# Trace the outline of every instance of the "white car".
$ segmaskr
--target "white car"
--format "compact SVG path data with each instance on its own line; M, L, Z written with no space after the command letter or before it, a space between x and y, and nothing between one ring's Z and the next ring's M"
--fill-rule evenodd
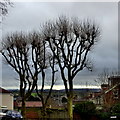
M0 112L0 116L5 116L6 114L7 113Z

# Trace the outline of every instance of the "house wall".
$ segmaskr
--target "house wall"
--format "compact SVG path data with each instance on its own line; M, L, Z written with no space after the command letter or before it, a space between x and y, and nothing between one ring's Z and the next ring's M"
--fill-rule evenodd
M0 100L2 100L0 103L0 107L3 106L8 106L6 107L10 110L13 110L13 95L9 93L5 93L1 94L0 92Z

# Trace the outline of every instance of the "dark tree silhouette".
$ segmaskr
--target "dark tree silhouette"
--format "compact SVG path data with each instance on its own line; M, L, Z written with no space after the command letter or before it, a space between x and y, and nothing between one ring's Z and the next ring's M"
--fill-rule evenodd
M41 41L41 37L37 34L35 33L31 35L31 34L27 36L22 33L16 33L9 36L7 36L3 42L3 47L1 51L2 55L10 66L16 71L19 76L20 82L20 95L22 99L22 114L25 118L25 100L30 96L32 92L35 88L37 83L38 78L38 74L41 72L39 66L40 61L43 54L43 46Z
M88 70L92 71L92 64L88 59L88 55L91 50L97 41L100 34L99 28L96 24L92 23L88 20L82 22L77 19L72 20L68 18L65 16L61 16L54 22L47 22L43 27L43 33L47 42L48 42L50 48L54 56L58 63L59 68L61 73L61 75L65 88L68 100L68 114L70 119L72 120L73 116L72 104L73 96L73 81L75 77L79 72L85 68L88 68Z
M38 84L36 84L36 86L35 91L36 89L37 94L41 100L42 104L42 114L44 118L46 115L46 108L48 104L49 97L51 96L52 89L54 85L56 80L55 78L55 74L57 71L55 67L56 65L55 59L49 51L49 48L47 44L46 45L46 41L42 40L42 48L41 50L43 51L40 51L40 53L37 51L37 49L35 54L37 58L37 55L38 57L41 52L43 54L40 56L41 57L36 59L40 59L39 60L37 64L39 67L41 73L40 76L41 74L41 79L42 83L41 84L41 88L38 88ZM49 93L45 95L44 93L45 87L45 83L48 82L50 83L50 88L48 92ZM49 74L49 80L47 80L46 76L48 75ZM49 69L49 73L47 72L45 71L47 70ZM35 61L35 65L36 63L36 61L38 60L32 60ZM33 34L32 36L34 36Z
M52 59L50 55L49 62L49 67L48 65L49 69L50 70L51 70L49 73L45 71L47 70L43 68L42 67L41 65L41 74L42 82L42 86L39 92L38 88L36 84L36 90L37 94L41 100L42 102L42 115L44 119L47 114L46 111L46 109L48 105L48 101L51 95L53 86L54 86L56 79L55 78L55 74L57 71L55 68L55 64L56 66L54 56ZM44 94L45 84L48 80L46 80L46 77L48 74L51 74L51 76L49 75L49 82L52 82L50 84L50 88L48 92L48 94Z
M28 97L29 99L29 97L34 89L36 89L38 96L41 98L43 106L44 111L45 111L47 102L51 94L52 89L55 82L55 71L56 73L55 66L55 60L53 56L51 56L51 54L47 52L47 48L42 36L36 32L32 32L34 33L29 33L28 35L22 34L24 33L17 33L7 36L3 41L3 46L1 51L2 55L7 63L12 67L19 76L20 84L20 95L22 99L22 114L24 117L25 119L25 102ZM46 81L45 77L46 73L45 70L50 67L51 69L50 73L52 74L51 83L51 87L48 94L47 98L44 98L43 89L44 91L44 85ZM38 91L38 82L37 84L40 75L39 75L40 73L42 77L41 81L42 83L41 92Z

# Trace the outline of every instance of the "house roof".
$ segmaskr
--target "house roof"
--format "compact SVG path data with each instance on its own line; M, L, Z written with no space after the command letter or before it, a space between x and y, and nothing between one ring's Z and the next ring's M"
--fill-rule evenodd
M106 94L114 89L120 85L120 83L116 84L113 86L109 88L103 92L102 91L99 95L95 96L95 98L99 96L101 96L105 94Z
M0 93L11 93L11 92L0 87Z
M106 89L105 94L109 92L120 85L120 83L118 83L116 84L107 90Z
M25 104L26 107L42 107L42 102L38 101L26 101ZM22 106L22 102L20 102L16 104L18 105L16 106L21 107Z

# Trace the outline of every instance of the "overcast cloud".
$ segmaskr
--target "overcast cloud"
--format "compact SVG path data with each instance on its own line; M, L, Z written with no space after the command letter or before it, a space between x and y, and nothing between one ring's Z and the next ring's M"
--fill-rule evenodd
M77 17L81 19L82 20L88 18L94 21L100 26L101 32L100 40L96 46L94 48L92 52L89 56L93 61L95 68L93 73L88 72L84 71L77 75L76 77L75 84L85 84L85 82L89 80L90 83L94 84L93 81L97 78L97 74L103 69L106 67L106 68L117 69L118 65L118 4L116 3L105 2L103 3L96 2L96 3L92 2L86 3L79 2L77 3L71 2L61 3L63 2L58 3L52 2L48 3L48 2L44 3L38 2L39 3L30 2L24 3L26 2L18 2L14 4L14 8L10 8L9 11L9 15L3 19L3 27L2 32L3 30L3 36L4 36L8 33L14 32L17 31L24 31L26 32L35 30L39 30L41 24L50 19L54 20L56 18L61 15L66 15L70 17ZM17 77L13 71L6 65L3 64L3 86L9 86L13 85L14 86L18 85L17 82L14 82L16 84L10 84L11 80L15 80ZM62 80L57 83L61 84Z

